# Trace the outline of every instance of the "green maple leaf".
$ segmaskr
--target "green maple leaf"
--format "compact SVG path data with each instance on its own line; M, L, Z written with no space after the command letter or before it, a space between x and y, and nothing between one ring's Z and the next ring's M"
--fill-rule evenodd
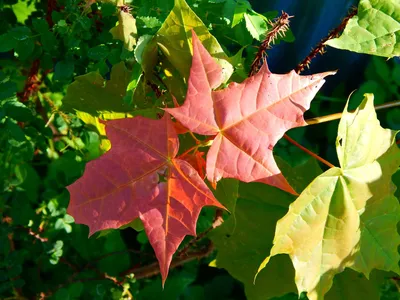
M124 62L117 63L119 64L114 65L111 71L111 77L109 81L107 81L101 76L99 72L92 72L76 77L74 82L68 86L67 93L63 100L63 109L72 112L76 110L87 113L91 115L98 116L105 114L120 113L124 117L126 113L133 111L133 108L122 101L122 100L126 93L126 89L130 81L131 76L131 72L126 68Z
M381 56L389 58L400 55L400 2L397 0L361 0L359 4L357 15L350 19L342 35L338 38L330 40L325 44L337 48L357 52Z
M227 81L233 72L233 68L229 62L227 56L218 42L215 37L211 35L207 28L198 16L192 10L184 0L175 0L174 7L158 32L156 38L158 45L164 54L176 70L187 80L189 76L189 72L192 60L192 54L193 52L191 40L191 30L193 29L208 51L223 68L223 74L224 82Z
M241 183L239 187L239 195L234 212L230 209L232 216L220 226L209 234L218 252L216 260L213 264L220 268L224 268L234 277L244 283L247 299L267 299L297 291L293 281L294 271L289 259L282 255L273 259L266 269L261 272L254 286L253 282L254 276L260 263L263 259L265 251L271 250L276 223L287 211L290 204L296 197L271 186L259 183ZM310 181L322 172L315 160L310 160L306 163L293 168L278 158L277 162L280 168L293 187L302 189L308 185Z
M376 270L371 273L371 276L367 280L365 276L350 269L346 269L345 271L335 276L333 286L327 294L325 298L327 300L352 300L356 299L371 300L381 300L381 291L380 287L384 282L386 278L390 278L392 274L387 272L379 271Z
M214 190L214 195L229 211L232 215L235 215L236 203L238 196L239 182L240 181L235 179L229 178L224 178L219 182L215 191Z
M99 134L103 138L100 147L102 152L109 150L111 145L109 141L106 137L105 126L100 120L110 120L136 116L140 115L154 118L156 114L156 109L151 108L135 110L133 106L127 104L123 99L126 94L127 88L131 80L131 76L132 72L128 70L123 62L121 62L113 66L111 73L110 80L106 80L101 76L99 72L92 72L76 77L74 82L68 86L66 96L63 98L61 110L73 112L86 124L92 126Z
M381 127L373 106L373 94L366 94L363 102L354 113L347 112L347 105L339 126L336 147L341 168L332 168L315 179L290 206L289 211L277 224L274 241L270 254L260 266L259 272L265 267L272 256L279 254L290 254L296 273L295 279L298 290L307 292L310 299L322 299L332 285L333 277L348 267L364 274L368 278L372 268L399 273L398 262L400 258L396 247L400 244L400 237L397 233L397 224L400 219L399 201L394 197L394 186L390 178L396 171L400 163L400 151L395 142L396 132Z
M253 38L259 40L257 41L261 41L267 30L267 25L264 19L264 18L257 14L251 13L245 13L244 16L246 27L249 32Z

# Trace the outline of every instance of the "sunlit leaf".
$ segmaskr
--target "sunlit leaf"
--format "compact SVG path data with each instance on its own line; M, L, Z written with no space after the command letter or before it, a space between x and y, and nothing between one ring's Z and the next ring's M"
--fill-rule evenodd
M309 107L311 101L325 81L324 77L335 73L328 72L306 76L299 76L293 71L287 74L281 75L271 73L265 63L260 72L239 84L233 83L223 90L213 91L222 81L222 72L220 66L208 52L193 32L193 45L194 53L186 98L184 103L181 107L165 109L170 113L188 129L198 134L215 136L211 147L207 155L207 179L214 184L222 178L233 178L246 182L261 182L275 186L291 193L296 193L282 175L273 157L272 148L288 129L306 125L302 115Z
M175 68L178 70L182 77L188 80L193 51L192 48L192 39L191 30L194 30L209 52L217 61L221 66L223 70L223 82L227 81L233 72L233 68L229 62L227 56L214 36L212 36L202 21L191 9L184 0L175 0L175 4L172 10L157 34L157 42L164 54Z
M397 170L400 163L400 151L395 142L396 132L381 127L375 113L372 94L366 94L366 98L355 113L348 112L346 106L338 130L337 151L341 167L332 168L315 179L290 206L289 211L277 224L274 241L270 256L261 264L259 271L264 268L272 256L283 253L289 254L296 270L295 280L299 292L306 291L310 299L322 299L332 286L333 277L348 267L363 273L368 278L372 269L399 272L398 262L400 258L397 248L400 243L400 237L397 233L397 224L400 219L399 202L393 195L394 189L390 178Z
M325 44L333 47L356 52L388 57L400 56L400 2L397 0L361 0L358 7L358 11L357 15L350 19L342 35L338 38L330 40Z
M127 50L132 51L134 46L136 45L137 33L136 21L134 17L129 13L122 11L120 11L118 15L118 24L109 31L113 36L114 39L118 39L125 43L123 44Z

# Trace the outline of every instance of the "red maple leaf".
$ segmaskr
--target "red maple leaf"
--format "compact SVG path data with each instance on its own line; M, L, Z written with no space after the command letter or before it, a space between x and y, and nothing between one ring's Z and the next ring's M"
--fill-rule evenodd
M196 235L196 222L203 206L212 205L223 208L213 195L197 172L188 162L175 158L179 147L179 141L173 124L167 112L161 120L153 120L140 117L115 120L106 122L106 132L112 146L110 150L99 158L88 163L83 176L74 183L67 187L70 194L70 203L67 212L74 217L76 222L88 225L90 229L90 235L97 231L112 228L118 228L139 217L143 221L146 233L159 261L161 273L164 282L167 276L172 257L181 242L186 235Z
M196 34L192 30L193 56L186 98L184 103L181 107L165 109L170 113L187 128L193 132L204 135L216 135L212 145L207 155L206 170L208 180L214 184L222 178L235 178L245 182L261 182L275 186L291 193L296 193L288 183L279 170L273 156L273 147L286 131L292 128L306 125L303 116L304 112L309 108L311 101L324 82L324 77L336 72L328 72L306 76L301 76L292 71L288 74L280 75L271 73L265 63L257 74L247 79L240 84L230 83L228 87L222 90L212 91L222 83L222 69L202 45Z
M187 154L180 156L180 158L186 160L199 174L201 178L205 178L204 171L204 170L206 166L206 162L203 156L204 156L205 153L200 151L196 151L195 153L191 154Z

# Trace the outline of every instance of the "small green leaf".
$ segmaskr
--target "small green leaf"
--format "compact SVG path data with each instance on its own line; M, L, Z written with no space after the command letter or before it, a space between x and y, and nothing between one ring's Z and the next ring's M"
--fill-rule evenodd
M105 45L98 45L94 47L89 49L87 54L89 58L96 61L100 61L105 59L109 53L109 50L107 46Z
M143 22L144 28L150 28L150 29L159 27L163 24L162 23L158 18L147 16L141 16L136 18L138 19L136 20Z
M17 18L18 22L24 24L31 14L37 10L36 5L35 7L35 2L25 1L17 1L17 3L12 6L12 8Z
M67 27L68 26L67 22L63 19L62 19L57 22L57 26L62 27Z
M265 35L265 33L267 29L267 25L265 21L260 15L256 14L249 13L245 13L244 16L246 27L249 32L253 38L259 41L261 41Z

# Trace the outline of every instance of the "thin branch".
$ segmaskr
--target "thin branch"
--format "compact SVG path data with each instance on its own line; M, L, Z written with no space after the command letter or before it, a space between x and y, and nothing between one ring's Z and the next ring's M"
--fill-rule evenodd
M40 84L40 82L38 78L38 74L40 65L40 61L41 60L37 59L33 61L26 79L24 87L22 92L16 93L19 98L21 102L26 102L32 94L34 94L37 90Z
M209 256L213 252L214 248L212 243L210 242L207 247L201 250L188 253L186 257L177 257L171 262L170 269L176 268L189 262L194 260L203 258ZM158 262L155 262L151 264L143 267L135 268L130 269L119 275L122 276L126 276L133 273L135 278L139 280L139 279L148 278L159 274L160 270Z
M312 118L305 120L308 125L313 125L331 121L336 120L341 118L343 113L336 113L328 115L319 117ZM375 110L380 110L389 108L398 107L400 106L400 100L396 100L398 101L394 101L378 105L375 106ZM353 110L349 112L355 112L355 110Z
M32 230L31 228L28 229L21 227L29 232L27 233L32 236L36 239L43 243L48 242L48 238L44 237L41 237L40 234L33 231Z
M252 76L256 74L261 67L263 63L266 59L266 50L271 49L271 44L275 41L278 36L284 37L285 33L289 28L289 19L293 17L282 11L281 15L269 24L273 27L267 33L265 38L260 46L253 62L248 76Z
M221 209L217 209L215 213L215 216L212 224L208 229L203 232L199 234L194 238L183 248L177 253L177 257L181 257L187 255L188 252L190 248L191 248L197 243L205 237L206 237L208 233L223 223L222 215L223 211Z
M284 138L294 145L302 150L306 153L315 158L330 168L334 168L335 166L326 160L322 158L313 152L304 147L291 138L286 134L285 133Z
M357 14L358 10L357 8L352 8L348 14L342 21L339 26L334 29L324 38L320 41L314 49L312 49L308 56L300 63L299 63L295 69L296 73L298 74L302 72L306 67L308 68L310 64L312 59L313 59L319 54L324 54L326 45L325 44L328 40L339 37L339 36L342 32L346 26L349 20Z
M55 0L48 0L47 3L47 7L46 20L50 28L54 25L52 18L52 13L57 7L57 1Z
M189 251L191 247L205 237L210 231L219 226L223 223L222 214L222 210L217 208L215 215L212 225L208 229L203 232L199 234L193 239L181 250L177 254L175 258L170 265L170 269L180 266L186 263L196 259L200 259L208 256L212 253L214 248L212 243L210 242L208 246L198 251ZM159 274L160 272L159 263L156 261L144 267L136 267L136 266L121 273L120 276L126 276L133 273L136 279L141 279L151 277Z

